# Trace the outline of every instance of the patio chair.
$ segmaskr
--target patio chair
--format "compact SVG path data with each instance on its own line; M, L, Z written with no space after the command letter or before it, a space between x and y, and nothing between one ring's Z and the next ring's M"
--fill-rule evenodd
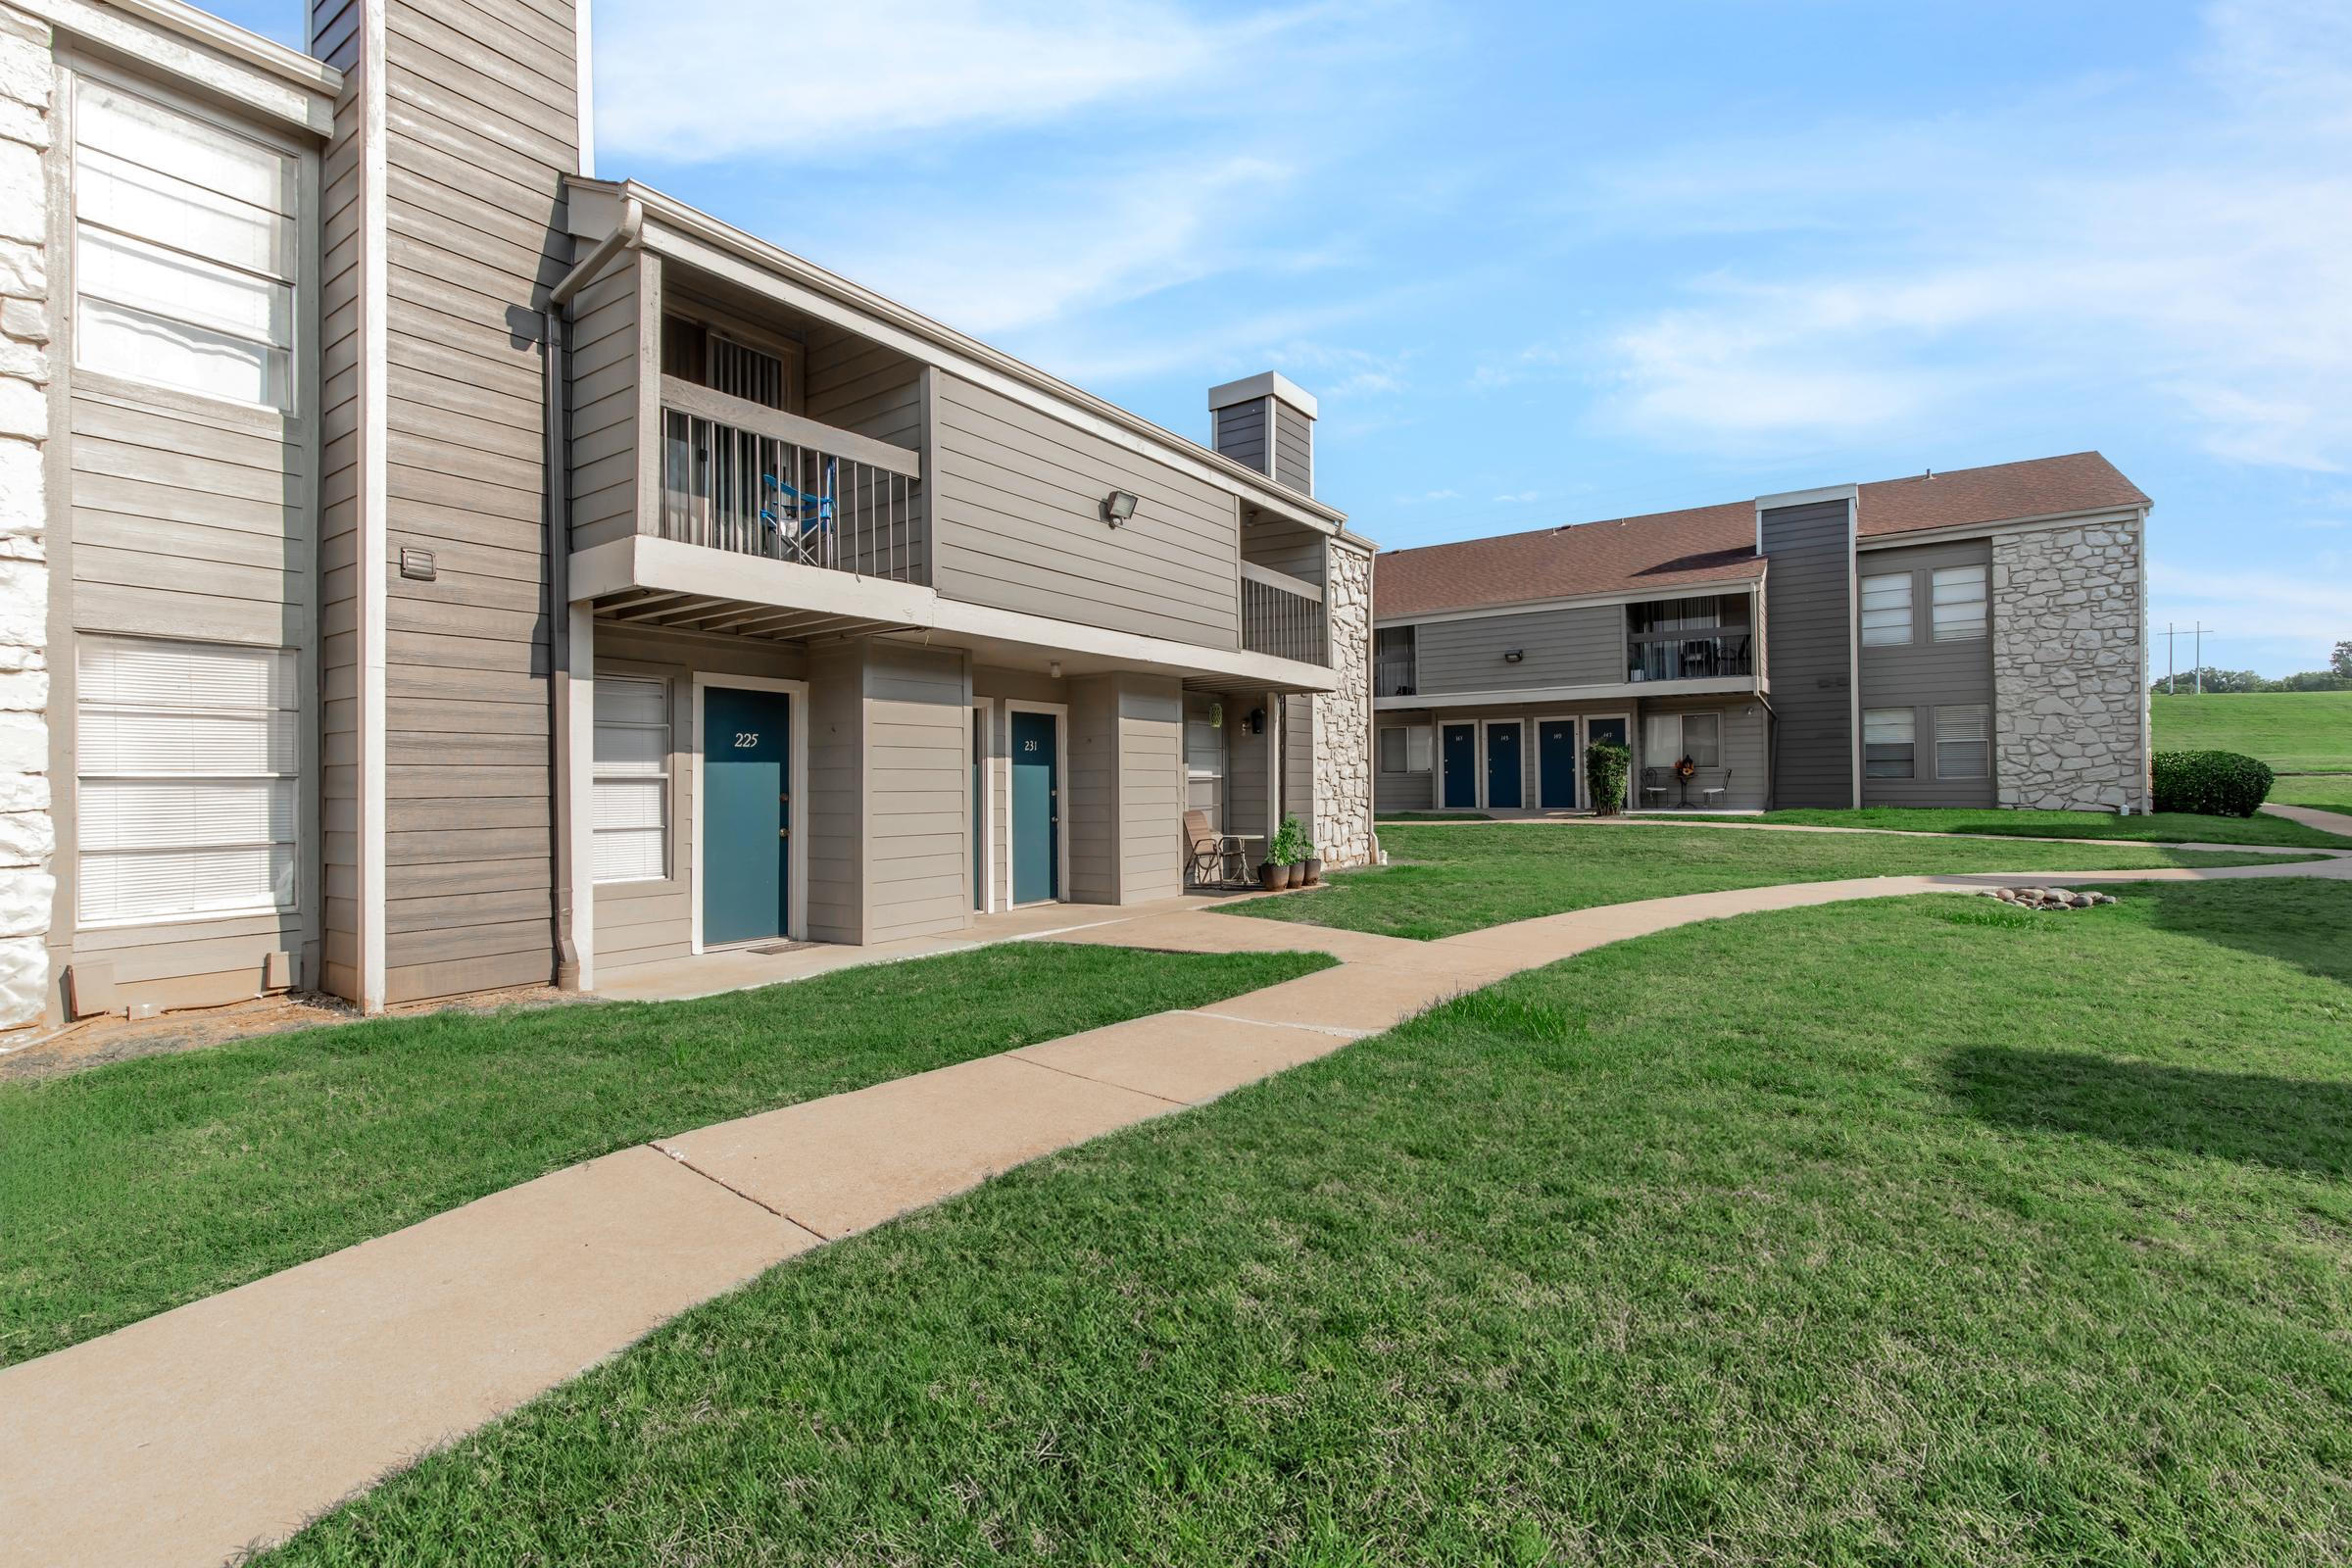
M1646 808L1654 797L1657 805L1664 806L1670 791L1669 776L1671 770L1661 767L1646 767L1642 770L1640 790L1642 804Z
M1211 828L1205 810L1190 809L1184 813L1183 822L1187 851L1187 881L1195 886L1225 885L1239 880L1244 854L1240 837L1218 834Z
M826 565L834 520L837 459L824 459L820 491L804 491L769 473L762 473L763 493L774 498L761 508L760 518L778 539L784 558L814 565Z
M1733 771L1728 767L1723 769L1718 782L1711 786L1702 786L1700 792L1703 806L1708 808L1717 808L1728 795L1728 787Z

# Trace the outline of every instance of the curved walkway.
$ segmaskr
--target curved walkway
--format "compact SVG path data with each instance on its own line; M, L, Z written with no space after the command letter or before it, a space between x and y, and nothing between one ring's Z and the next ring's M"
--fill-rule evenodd
M2352 837L2352 815L2328 809L2281 803L2267 803L2259 808L2263 813L2289 820L2318 831L2343 837Z
M1196 1011L1164 1013L738 1120L596 1159L0 1374L0 1563L210 1564L280 1538L381 1476L613 1354L663 1321L794 1255L965 1190L1002 1170L1127 1125L1181 1109L1331 1052L1458 994L1605 944L1695 921L1796 906L2019 883L2073 884L2306 876L2352 881L2352 857L2215 868L1892 877L1780 885L1591 907L1423 943L1305 925L1163 913L1052 934L1045 939L1186 951L1323 950L1340 965Z

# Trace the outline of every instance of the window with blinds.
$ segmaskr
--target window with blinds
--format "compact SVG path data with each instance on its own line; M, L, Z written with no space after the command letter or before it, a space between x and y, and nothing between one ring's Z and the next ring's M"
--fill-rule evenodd
M195 916L263 913L293 909L296 900L300 721L294 651L158 640L84 636L78 642L76 713L77 917L85 927Z
M1933 637L1937 642L1982 638L1987 635L1987 568L1983 565L1936 568L1933 574Z
M1990 706L1982 704L1941 706L1935 709L1935 729L1937 778L1951 780L1980 779L1990 777Z
M594 882L607 883L663 879L667 873L670 729L668 685L663 679L598 675L594 686L595 724L593 742Z
M291 407L298 167L293 157L187 115L85 77L74 96L75 365L212 397L285 409Z
M1864 646L1895 646L1911 644L1914 637L1912 573L1904 572L1862 577L1860 581L1861 609L1861 639Z
M1385 773L1426 773L1432 770L1432 735L1426 726L1381 726L1378 739L1380 770Z
M1914 709L1902 708L1865 710L1863 714L1864 775L1871 778L1912 779L1915 767L1916 716Z

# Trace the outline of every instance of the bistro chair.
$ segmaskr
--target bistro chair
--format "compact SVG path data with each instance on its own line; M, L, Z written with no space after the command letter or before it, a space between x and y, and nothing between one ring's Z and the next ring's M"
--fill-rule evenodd
M1702 805L1710 808L1720 806L1728 795L1728 787L1733 771L1728 767L1723 770L1717 783L1711 786L1705 786L1701 788Z
M1245 856L1239 836L1218 834L1211 828L1205 810L1189 809L1184 813L1183 822L1188 854L1187 879L1194 886L1227 885L1240 880Z
M762 475L763 490L771 499L760 511L760 517L781 544L785 557L811 565L826 565L834 523L837 459L826 458L822 469L821 490L804 491L768 473Z
M1670 770L1662 767L1646 767L1642 770L1641 793L1642 804L1647 807L1654 798L1658 805L1665 806L1670 789L1669 780Z

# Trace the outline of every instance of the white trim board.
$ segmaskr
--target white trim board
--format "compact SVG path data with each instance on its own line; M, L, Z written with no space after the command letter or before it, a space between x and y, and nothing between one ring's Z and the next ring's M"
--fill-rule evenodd
M1729 695L1761 695L1764 688L1758 677L1742 676L1647 682L1625 682L1597 685L1452 692L1378 698L1373 705L1377 712L1449 710L1467 707L1544 704L1648 698L1666 699Z
M703 930L703 836L706 823L703 750L705 727L704 693L708 686L784 693L792 699L789 710L789 790L794 802L793 827L802 827L808 814L808 718L809 683L806 680L729 674L696 670L692 672L691 733L686 751L692 772L691 845L683 847L693 873L689 888L691 953L699 956L706 951ZM786 940L806 940L808 906L806 846L797 844L789 853Z
M1635 591L1614 591L1524 601L1429 612L1376 616L1373 623L1376 629L1529 614L1560 609L1642 603L1654 600L1669 600L1742 594L1754 599L1768 572L1768 565L1759 558L1759 569L1751 575Z
M1006 797L1004 908L1010 910L1045 903L1069 903L1070 871L1068 843L1070 815L1066 806L1068 784L1069 705L1014 698L999 699L1006 714ZM1055 835L1056 860L1053 899L1023 906L1015 900L1017 822L1012 777L1010 717L1015 712L1041 713L1055 717Z
M999 700L993 697L974 697L969 706L980 726L977 797L967 805L979 819L974 911L983 915L998 912L997 889L995 875L994 806L996 798L996 713Z

